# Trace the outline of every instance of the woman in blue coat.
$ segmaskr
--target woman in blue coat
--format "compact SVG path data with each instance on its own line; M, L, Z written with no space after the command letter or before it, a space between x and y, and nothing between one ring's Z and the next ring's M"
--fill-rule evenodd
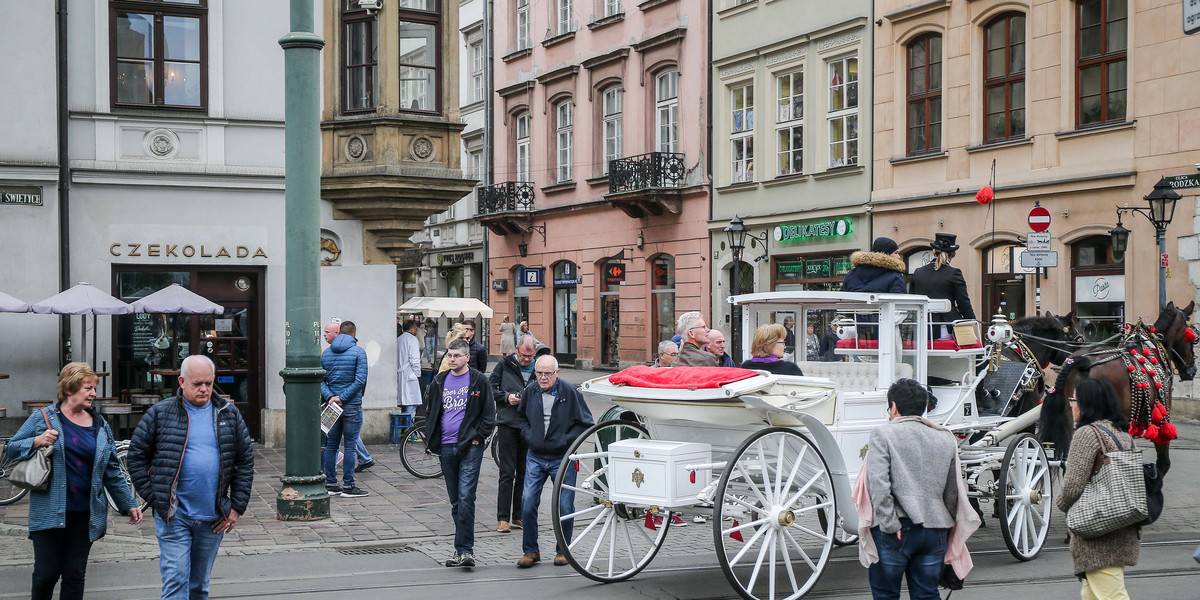
M39 410L31 415L8 444L6 452L9 460L26 460L39 448L53 446L50 486L46 491L30 492L29 537L33 541L35 558L31 598L50 600L58 580L62 579L60 599L83 599L86 565L91 545L106 532L108 506L104 491L108 491L132 525L139 523L143 517L132 494L129 481L121 470L111 429L91 404L96 396L97 374L85 362L67 364L59 374L57 388L59 402L52 407Z
M880 237L874 240L870 252L855 251L851 256L852 269L845 277L841 291L856 292L891 293L903 294L907 292L904 279L905 265L898 252L898 244L890 238Z

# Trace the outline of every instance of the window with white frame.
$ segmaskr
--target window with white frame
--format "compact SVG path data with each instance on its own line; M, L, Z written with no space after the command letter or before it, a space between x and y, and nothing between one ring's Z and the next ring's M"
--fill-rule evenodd
M482 180L483 176L483 155L481 151L476 151L468 153L468 163L467 167L469 171L463 174L467 177L475 179Z
M622 0L604 0L604 16L607 17L625 12L623 11Z
M858 60L856 56L851 56L828 63L829 79L829 100L827 117L829 125L829 167L834 168L858 164Z
M516 0L516 30L517 50L523 50L531 48L532 44L530 34L529 9L529 0Z
M557 182L566 182L572 180L573 144L573 103L570 99L558 103L555 108L556 120L556 176Z
M796 71L777 76L777 119L776 130L777 136L778 174L782 176L803 173L803 105L804 87L802 71Z
M621 158L622 154L623 100L623 89L619 87L612 87L604 91L602 98L602 121L603 143L603 173L608 174L610 161Z
M731 88L731 145L732 183L739 183L753 181L754 139L754 86L750 84Z
M573 9L573 0L557 0L557 35L565 34L571 31L571 25Z
M678 145L678 71L671 69L659 74L656 78L655 94L656 106L655 124L656 128L656 147L659 152L675 153Z
M450 221L455 219L456 209L457 203L451 204L445 212L446 217L445 221Z
M523 112L517 116L516 121L515 168L516 166L516 181L521 182L530 182L530 116L528 112Z
M476 102L484 100L484 50L481 42L476 42L471 45L470 49L472 72L472 94L471 101Z

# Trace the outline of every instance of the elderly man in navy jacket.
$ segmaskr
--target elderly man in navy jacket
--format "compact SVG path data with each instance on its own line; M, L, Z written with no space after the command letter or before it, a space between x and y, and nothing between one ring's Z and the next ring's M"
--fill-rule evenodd
M522 393L518 411L522 435L528 444L525 485L522 499L523 519L523 555L516 565L520 568L528 568L540 561L537 515L545 482L556 477L562 458L576 438L593 425L593 418L582 395L574 385L558 378L559 364L553 355L545 355L536 360L534 373L538 384L528 386ZM564 490L558 499L560 514L566 515L574 512L574 492L566 490L566 486L575 486L575 469L568 469L564 477ZM565 538L569 542L572 536L573 522L568 520L561 525ZM554 562L557 567L568 563L559 546Z

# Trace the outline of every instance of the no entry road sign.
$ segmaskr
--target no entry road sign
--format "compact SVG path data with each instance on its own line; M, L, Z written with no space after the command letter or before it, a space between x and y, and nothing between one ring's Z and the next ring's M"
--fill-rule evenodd
M1028 222L1029 226L1033 231L1038 232L1046 231L1049 227L1051 222L1050 212L1046 209L1036 205L1030 212L1028 216Z

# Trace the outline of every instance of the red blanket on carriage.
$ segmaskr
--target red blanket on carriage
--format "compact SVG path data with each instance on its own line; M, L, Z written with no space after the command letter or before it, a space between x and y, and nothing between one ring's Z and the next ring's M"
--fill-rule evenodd
M656 368L644 366L635 366L623 370L609 377L610 383L617 385L628 385L636 387L671 389L713 389L729 383L740 381L758 375L756 371L747 369L728 367L688 367Z

